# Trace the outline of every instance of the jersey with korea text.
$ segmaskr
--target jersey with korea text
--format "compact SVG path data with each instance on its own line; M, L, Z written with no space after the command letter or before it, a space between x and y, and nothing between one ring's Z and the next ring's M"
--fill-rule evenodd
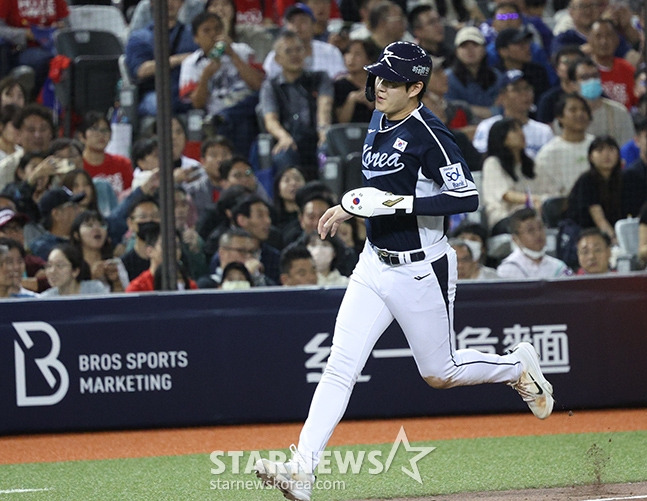
M451 133L431 111L421 104L412 114L399 122L388 122L382 112L374 111L363 148L362 157L362 168L364 184L396 195L414 195L413 213L373 217L367 219L367 238L376 247L393 251L409 251L427 247L440 241L444 236L444 220L447 215L476 211L478 204L478 194L470 171Z

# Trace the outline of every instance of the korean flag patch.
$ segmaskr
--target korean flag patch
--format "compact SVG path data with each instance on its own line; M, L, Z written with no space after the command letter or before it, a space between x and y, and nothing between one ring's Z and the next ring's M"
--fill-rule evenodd
M399 138L398 137L393 145L394 148L402 152L404 152L408 144L408 142L403 140Z
M445 186L451 190L463 188L467 188L467 181L464 174L462 167L460 163L456 163L451 165L443 167L439 169L444 182Z

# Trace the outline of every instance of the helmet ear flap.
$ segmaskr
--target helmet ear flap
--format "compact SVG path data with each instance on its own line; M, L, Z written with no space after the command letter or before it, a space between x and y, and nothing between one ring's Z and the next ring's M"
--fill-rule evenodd
M374 102L376 98L375 89L376 76L369 72L367 78L365 89L365 96L369 102Z

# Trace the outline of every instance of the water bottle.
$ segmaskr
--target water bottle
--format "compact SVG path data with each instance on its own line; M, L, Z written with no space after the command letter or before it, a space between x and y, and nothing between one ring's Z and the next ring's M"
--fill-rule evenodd
M218 41L210 51L208 55L209 59L220 59L223 54L224 54L226 47L226 43L223 41Z

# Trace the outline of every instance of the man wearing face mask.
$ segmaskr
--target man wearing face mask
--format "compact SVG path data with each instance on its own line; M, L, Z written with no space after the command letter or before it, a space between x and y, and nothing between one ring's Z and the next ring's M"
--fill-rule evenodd
M341 274L336 267L337 256L344 253L344 244L336 237L327 236L323 241L317 233L312 233L308 238L307 248L313 259L317 275L317 285L322 286L346 286L350 278Z
M592 120L586 132L595 136L609 135L615 138L619 144L623 144L631 140L635 133L631 115L623 105L603 96L603 89L599 70L595 62L589 58L584 58L576 61L569 66L568 74L570 80L576 84L576 92L586 99L592 112Z
M510 218L510 226L515 250L497 267L497 273L500 278L509 279L542 279L568 276L572 274L572 270L562 261L546 254L546 234L544 225L535 210L530 208L526 208L516 211Z
M473 240L464 240L456 238L451 238L449 243L455 251L457 255L458 280L495 280L499 278L495 269L485 266L480 263L481 251L481 244Z

